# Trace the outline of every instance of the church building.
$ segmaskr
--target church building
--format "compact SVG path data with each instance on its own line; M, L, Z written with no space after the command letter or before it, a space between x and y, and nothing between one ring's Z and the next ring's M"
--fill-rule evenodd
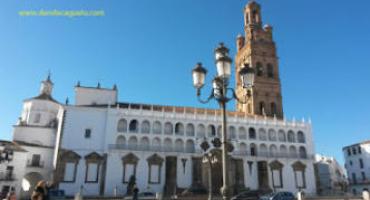
M204 161L204 152L200 146L203 141L211 142L215 137L221 137L221 115L220 110L188 107L130 103L118 101L118 87L104 88L99 84L95 87L82 86L79 82L75 87L75 98L73 104L59 102L52 97L53 83L50 76L41 85L40 95L23 101L23 109L18 122L14 127L12 146L16 145L25 158L24 163L17 161L18 168L24 168L13 181L7 182L0 181L0 187L9 186L15 188L22 198L30 194L31 189L37 181L44 179L58 182L59 189L64 190L67 195L75 195L82 185L84 196L105 196L124 195L131 176L135 176L137 185L140 191L157 192L172 195L191 187L201 187L207 189L211 179L213 192L218 194L222 185L222 168L221 157L217 158L217 153L211 168ZM236 93L241 97L246 91L252 95L247 104L236 103L236 111L228 110L228 137L234 148L230 153L229 178L234 194L242 190L270 189L276 191L287 191L296 192L303 189L307 194L316 192L314 169L313 165L315 153L310 122L290 120L284 118L278 58L273 37L273 28L269 25L263 25L260 5L253 0L244 7L244 35L237 36L236 41L237 53L235 59L236 72L240 66L248 65L256 70L255 86L247 91L242 88L240 78L236 78ZM213 177L207 177L210 169ZM12 161L5 165L15 165Z

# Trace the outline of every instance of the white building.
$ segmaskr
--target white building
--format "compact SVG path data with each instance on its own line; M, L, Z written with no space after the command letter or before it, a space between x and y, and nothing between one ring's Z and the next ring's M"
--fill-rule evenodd
M345 169L346 167L349 183L349 187L350 191L354 194L360 194L366 188L370 191L370 141L365 141L363 142L344 147L343 148L343 152L345 160Z
M338 163L334 157L329 157L317 154L315 156L315 172L317 185L316 185L318 193L318 194L325 195L330 195L343 193L346 189L347 184L347 180L343 167Z
M14 185L22 198L30 194L27 187L20 189L20 185L32 185L42 179L57 181L59 189L65 190L67 195L74 195L83 185L85 195L97 196L95 195L112 196L116 190L119 195L124 195L130 177L134 175L140 191L162 192L166 194L172 194L190 187L208 187L208 165L202 162L203 153L199 145L205 140L210 141L221 134L221 118L219 110L186 107L125 103L118 101L118 90L115 85L112 89L100 87L84 87L77 83L75 89L75 104L61 104L52 98L53 85L49 76L42 84L39 96L24 101L23 110L18 124L14 126L13 141L26 151L24 163L15 164L26 169L19 177ZM239 62L243 53L248 53L247 48L257 49L272 48L261 59L259 55L247 54L253 58L242 62L251 62L249 66L257 66L256 84L251 92L254 99L254 106L239 107L247 112L228 112L228 136L235 149L231 153L229 177L235 193L243 188L256 189L268 189L296 192L301 189L308 193L315 193L314 158L315 153L310 122L287 121L283 117L280 85L275 48L272 38L272 26L261 26L260 6L252 1L246 7L247 40L238 36ZM218 193L223 181L220 173L222 164L217 161L212 168L212 190ZM219 156L219 150L213 150L214 155ZM28 160L31 165L36 167L26 167ZM240 87L238 93L242 92Z

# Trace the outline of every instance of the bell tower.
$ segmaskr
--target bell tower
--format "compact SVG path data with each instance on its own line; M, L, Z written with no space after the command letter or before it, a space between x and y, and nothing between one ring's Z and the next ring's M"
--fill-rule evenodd
M255 69L255 80L253 88L248 89L251 96L247 104L241 104L236 101L236 111L245 112L249 115L257 115L283 118L283 111L280 79L279 74L278 58L276 52L276 47L272 35L273 28L269 25L262 26L261 9L260 5L254 1L250 1L244 8L244 28L245 36L239 35L236 40L237 52L235 60L236 73L244 66L249 66ZM245 88L244 90L239 76L236 79L236 92L238 96L242 96L246 94Z

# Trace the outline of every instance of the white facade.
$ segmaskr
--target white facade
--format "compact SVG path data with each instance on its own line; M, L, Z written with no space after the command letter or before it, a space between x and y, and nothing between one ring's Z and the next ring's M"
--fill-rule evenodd
M338 163L334 157L329 157L317 154L315 156L315 168L317 183L317 188L318 194L323 195L331 195L343 193L346 189L347 184L347 180L345 174L344 168Z
M370 191L370 141L365 141L363 142L344 147L343 152L345 160L345 169L346 167L349 183L349 190L354 194L360 194L366 188Z

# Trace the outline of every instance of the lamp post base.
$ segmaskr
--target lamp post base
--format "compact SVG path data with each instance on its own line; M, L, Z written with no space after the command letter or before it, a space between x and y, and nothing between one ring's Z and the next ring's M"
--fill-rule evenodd
M230 200L231 196L231 191L229 187L227 187L223 186L220 190L221 190L222 199L225 200Z

